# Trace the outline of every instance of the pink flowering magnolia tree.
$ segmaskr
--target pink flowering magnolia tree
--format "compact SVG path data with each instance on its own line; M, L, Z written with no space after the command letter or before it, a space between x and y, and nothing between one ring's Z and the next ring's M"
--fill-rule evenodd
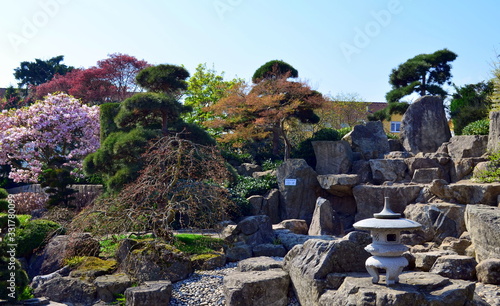
M76 176L81 175L82 163L84 157L90 153L95 152L99 147L99 106L88 106L73 97L63 93L58 94L49 94L44 100L38 101L30 106L20 109L4 110L0 115L0 164L11 166L10 178L17 182L36 182L43 169L54 159L62 159L67 162L62 166L69 166L75 170L71 173Z

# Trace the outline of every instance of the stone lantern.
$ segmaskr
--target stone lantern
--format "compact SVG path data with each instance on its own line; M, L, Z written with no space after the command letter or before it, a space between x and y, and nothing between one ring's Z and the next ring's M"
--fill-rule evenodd
M401 218L401 214L393 212L389 206L389 198L385 196L384 207L380 213L375 213L373 218L365 219L357 222L353 225L355 229L365 230L369 230L372 238L372 243L365 247L365 250L373 255L366 260L365 265L368 272L372 277L372 283L379 283L379 274L378 269L386 269L386 283L389 287L399 281L399 277L404 267L408 266L408 261L402 254L408 250L408 247L400 243L400 235L402 230L414 230L421 227L420 223L407 219Z

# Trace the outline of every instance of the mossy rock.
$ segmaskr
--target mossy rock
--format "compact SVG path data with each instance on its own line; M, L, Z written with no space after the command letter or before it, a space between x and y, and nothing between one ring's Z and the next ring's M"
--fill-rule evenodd
M155 241L143 242L141 241L126 257L120 265L120 269L139 281L151 281L164 279L168 279L174 282L187 278L188 275L193 272L191 261L188 256L184 254L176 248L166 243Z
M90 256L88 257L84 257L81 261L76 267L70 274L71 277L80 278L85 278L94 279L99 276L113 273L117 267L117 261L113 259L109 259L105 260L95 257Z
M226 261L226 256L222 253L211 253L207 254L192 255L191 259L194 269L207 270L211 270L222 267L225 265Z

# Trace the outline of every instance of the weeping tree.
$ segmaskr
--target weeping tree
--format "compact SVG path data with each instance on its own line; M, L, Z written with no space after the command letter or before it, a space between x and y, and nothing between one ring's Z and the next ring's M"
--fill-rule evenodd
M141 230L152 230L160 237L169 238L174 220L184 227L210 228L216 225L219 221L227 220L227 215L236 211L227 189L222 186L229 180L230 175L225 165L225 160L214 146L204 146L179 137L170 135L151 143L147 148L142 156L144 167L137 179L127 185L114 197L101 198L93 206L86 209L73 221L72 226L73 230L88 230L101 234Z

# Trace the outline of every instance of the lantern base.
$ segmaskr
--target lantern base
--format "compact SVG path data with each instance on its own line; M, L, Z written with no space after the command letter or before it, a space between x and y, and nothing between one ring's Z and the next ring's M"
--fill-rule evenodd
M378 269L386 269L386 284L389 286L393 285L399 282L399 276L404 268L409 264L407 260L404 256L393 257L371 256L366 260L365 265L368 272L372 277L372 283L378 283L380 278Z

